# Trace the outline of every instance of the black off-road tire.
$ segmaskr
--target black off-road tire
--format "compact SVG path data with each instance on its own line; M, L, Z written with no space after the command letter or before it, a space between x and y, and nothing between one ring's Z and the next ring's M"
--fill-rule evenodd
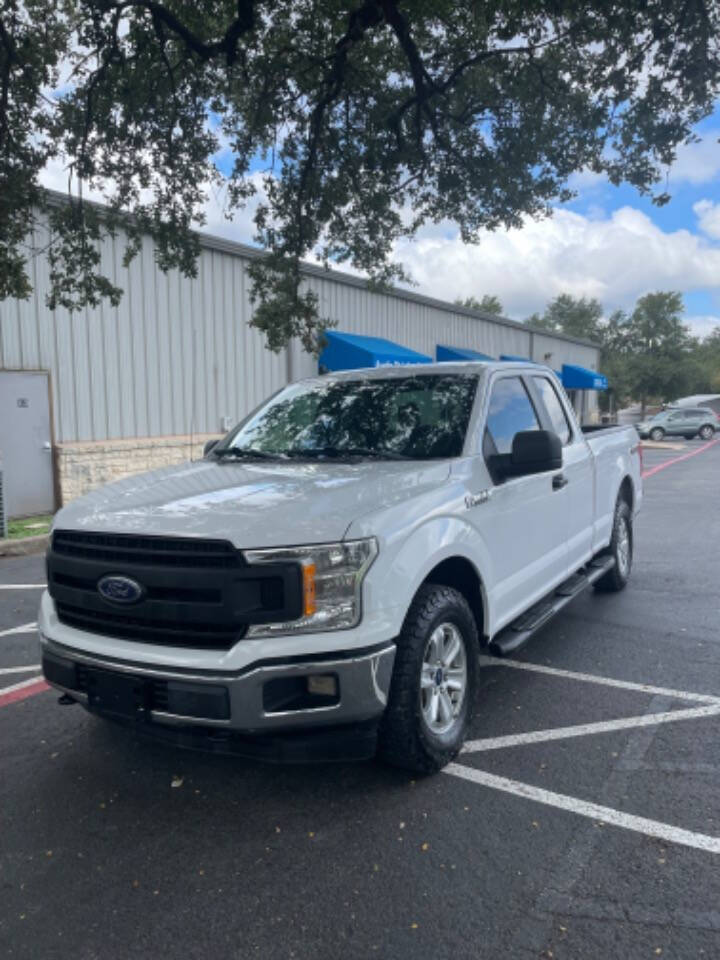
M425 584L418 591L407 614L399 637L388 703L380 728L378 754L381 759L390 764L423 774L436 773L457 756L463 744L472 715L478 682L479 637L477 624L467 601L459 591L445 585ZM420 688L423 658L428 641L435 628L444 623L450 623L458 629L464 648L467 667L466 689L456 721L447 733L440 735L429 730L422 715Z
M619 499L616 505L611 542L604 555L612 556L615 560L614 566L602 577L595 584L595 589L600 592L618 592L624 589L628 583L632 568L633 546L632 512L626 500ZM621 554L621 546L623 539L623 525L627 532L628 548L629 552L627 562L623 562Z

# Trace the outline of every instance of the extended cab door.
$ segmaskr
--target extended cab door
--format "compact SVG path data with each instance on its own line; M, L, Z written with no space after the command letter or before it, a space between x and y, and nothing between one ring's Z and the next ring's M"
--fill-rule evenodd
M552 482L557 471L503 479L492 471L493 457L510 453L514 436L518 431L540 429L541 421L525 372L495 373L486 396L484 416L480 418L482 459L476 472L477 484L487 483L488 468L492 479L492 489L472 491L478 502L469 510L469 519L477 529L490 555L491 568L486 586L492 596L491 632L495 632L525 610L567 576L566 518L568 507L567 488Z
M593 540L595 509L595 465L593 455L568 402L564 403L560 392L550 375L539 372L530 378L531 386L535 392L544 428L553 430L561 439L563 446L563 461L562 478L565 483L567 512L564 520L565 524L569 571L573 572L589 560L593 553Z

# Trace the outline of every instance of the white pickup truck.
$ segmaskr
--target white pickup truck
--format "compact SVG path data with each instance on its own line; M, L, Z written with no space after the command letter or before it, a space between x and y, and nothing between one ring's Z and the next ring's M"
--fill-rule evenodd
M44 675L68 703L80 702L92 712L178 742L280 760L380 757L416 771L436 771L460 751L477 695L478 653L484 645L499 656L516 649L586 586L620 591L631 573L634 519L642 498L639 442L632 426L583 433L553 371L535 364L490 362L388 367L329 375L294 383L276 394L206 453L203 460L124 479L76 500L57 514L47 559L48 583L38 616Z

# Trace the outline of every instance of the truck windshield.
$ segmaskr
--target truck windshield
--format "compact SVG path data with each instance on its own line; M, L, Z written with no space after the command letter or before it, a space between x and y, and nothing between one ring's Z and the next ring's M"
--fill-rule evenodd
M219 458L326 458L429 459L455 457L461 454L477 386L477 376L438 374L350 380L319 380L291 385L273 398L225 439L214 451Z

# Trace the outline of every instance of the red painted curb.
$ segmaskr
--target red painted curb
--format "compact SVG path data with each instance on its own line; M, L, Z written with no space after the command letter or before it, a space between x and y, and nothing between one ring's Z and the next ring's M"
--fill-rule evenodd
M645 479L677 463L699 455L720 442L720 438L712 440L695 450L660 464L642 473L642 478Z
M6 706L15 702L20 701L50 689L44 678L38 677L31 682L21 687L9 690L5 692L0 691L0 707Z

